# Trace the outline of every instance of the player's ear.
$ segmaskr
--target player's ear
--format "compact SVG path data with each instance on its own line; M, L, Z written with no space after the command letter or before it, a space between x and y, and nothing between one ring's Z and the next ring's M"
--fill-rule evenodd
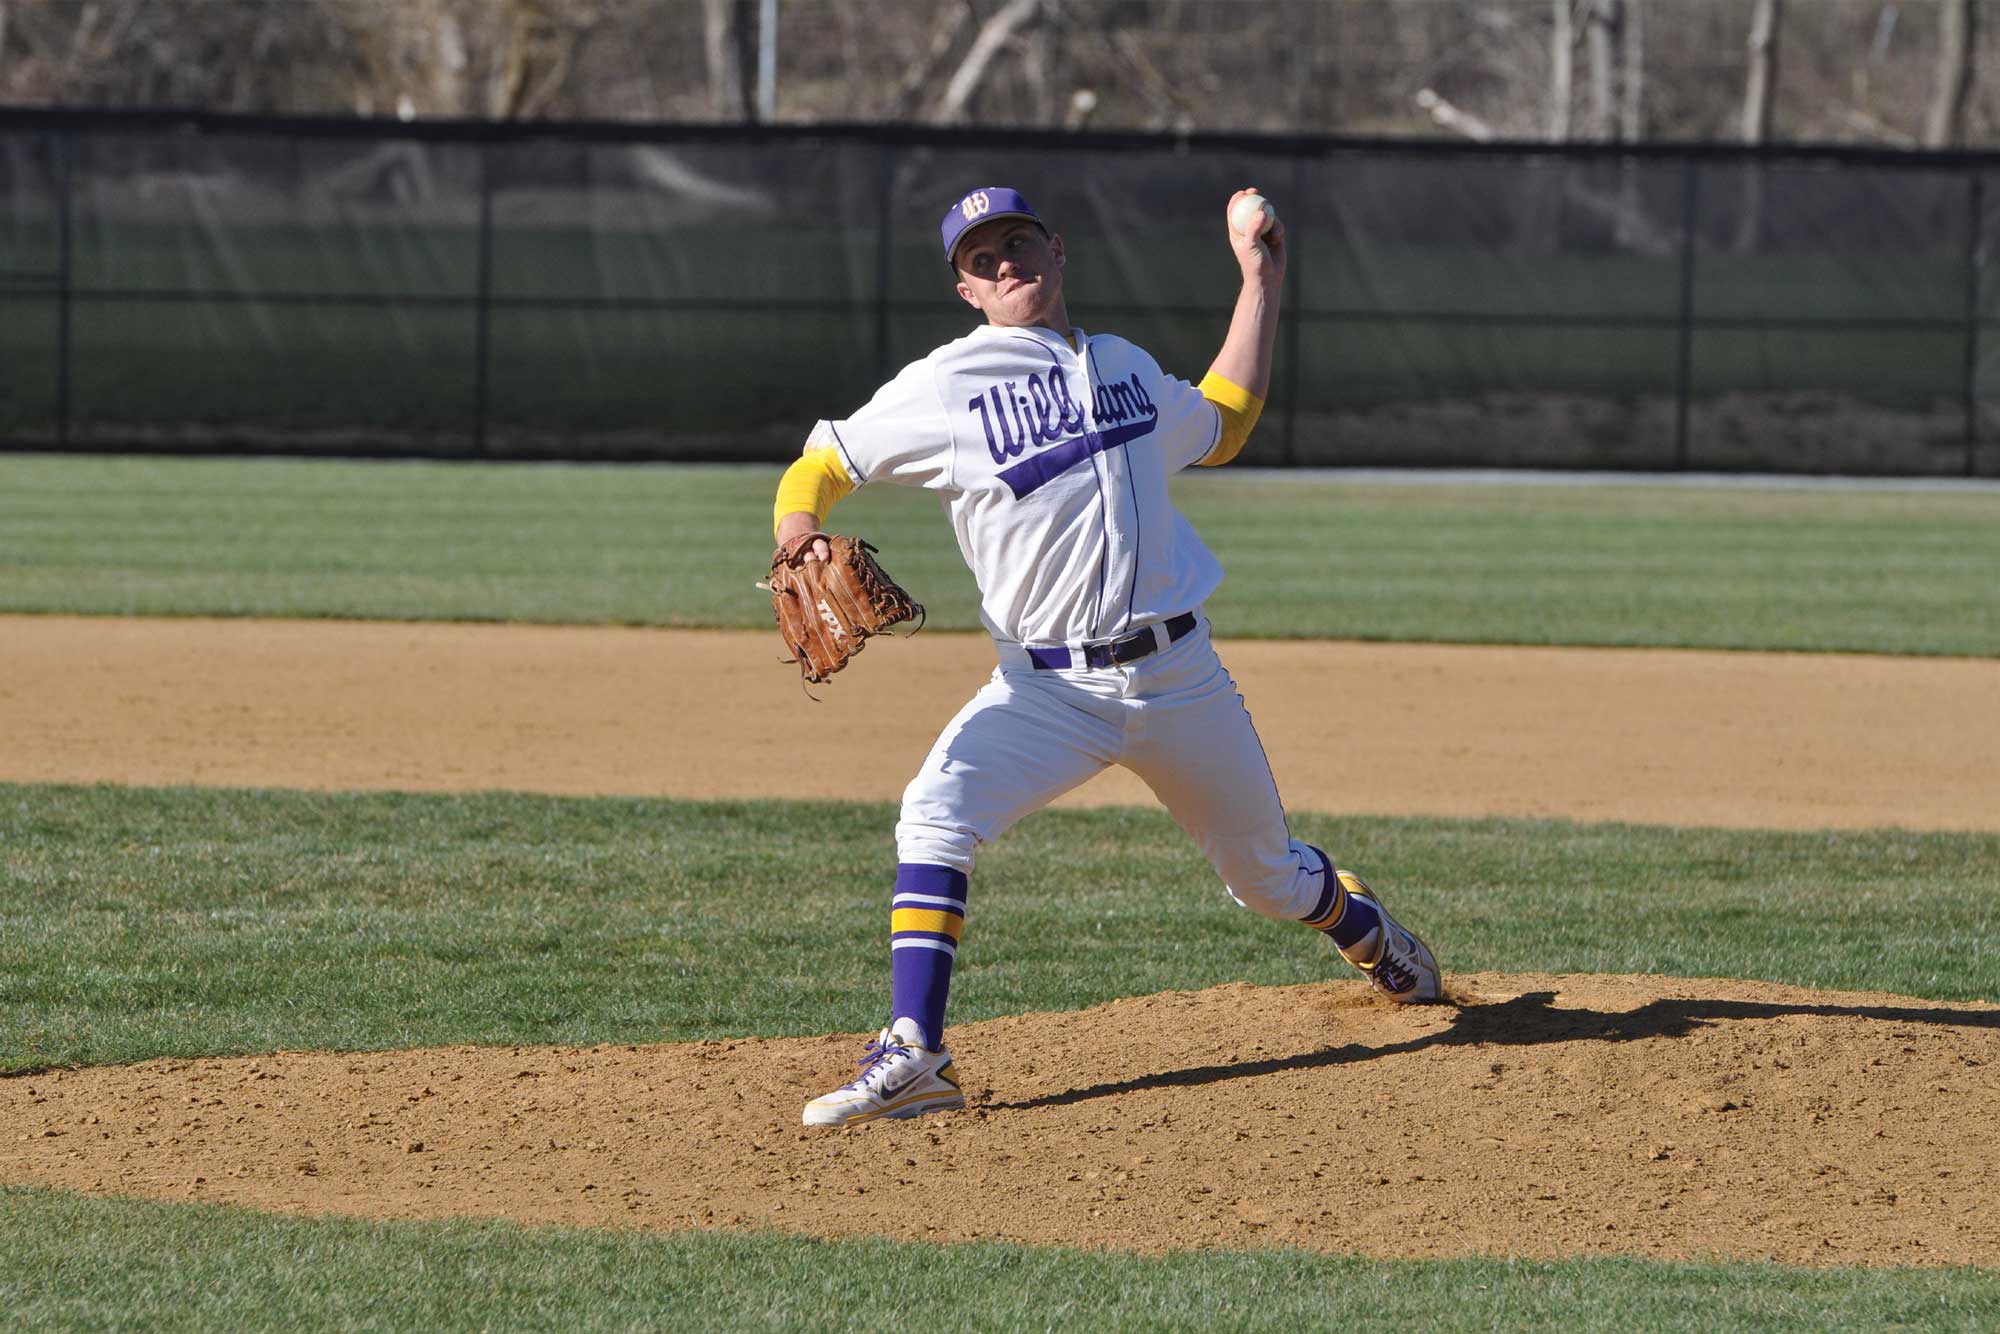
M1050 238L1050 249L1053 261L1057 268L1065 267L1065 257L1062 239L1059 235L1051 233Z
M969 286L962 281L956 284L956 291L966 303L978 310L979 306L977 298Z

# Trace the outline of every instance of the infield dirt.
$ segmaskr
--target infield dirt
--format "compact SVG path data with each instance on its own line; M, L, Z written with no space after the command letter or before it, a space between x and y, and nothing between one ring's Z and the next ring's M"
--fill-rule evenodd
M1457 975L1455 1005L1400 1009L1377 1002L1351 974L1286 988L1225 987L965 1025L950 1033L972 1103L967 1112L830 1133L797 1126L802 1101L849 1076L856 1035L634 1047L299 1053L63 1071L0 1080L0 1180L295 1211L673 1228L746 1226L940 1240L977 1237L1137 1249L1269 1244L1386 1255L1630 1253L1664 1257L1765 1257L1800 1264L2000 1264L1989 1191L2000 1165L2000 1007L1656 977ZM744 796L829 795L892 798L936 729L991 666L980 641L950 635L877 646L812 706L758 635L464 626L0 618L10 671L0 686L0 779ZM2000 828L2000 662L1802 656L1305 644L1225 645L1292 804L1332 812L1541 815L1762 827ZM1090 784L1071 800L1132 803L1147 796L1120 776ZM890 723L882 740L856 753L862 715Z

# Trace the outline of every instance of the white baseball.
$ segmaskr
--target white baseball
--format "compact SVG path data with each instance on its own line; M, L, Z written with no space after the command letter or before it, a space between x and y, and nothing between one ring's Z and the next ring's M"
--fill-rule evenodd
M1229 214L1229 222L1233 230L1244 235L1260 235L1269 231L1276 220L1275 208L1261 194L1251 193L1240 197L1231 207Z

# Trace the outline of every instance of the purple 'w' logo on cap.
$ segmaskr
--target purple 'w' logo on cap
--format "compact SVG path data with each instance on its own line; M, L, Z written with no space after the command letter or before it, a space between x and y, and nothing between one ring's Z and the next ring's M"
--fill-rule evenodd
M967 195L960 205L960 210L968 222L988 212L991 206L989 194L984 191L977 191Z

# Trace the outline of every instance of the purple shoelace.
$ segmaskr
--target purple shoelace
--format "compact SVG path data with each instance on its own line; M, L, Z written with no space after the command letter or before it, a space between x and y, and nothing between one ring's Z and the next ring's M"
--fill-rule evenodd
M879 1037L867 1047L862 1059L856 1063L864 1072L847 1087L859 1089L882 1064L894 1056L908 1053L908 1046L892 1036L886 1041Z

